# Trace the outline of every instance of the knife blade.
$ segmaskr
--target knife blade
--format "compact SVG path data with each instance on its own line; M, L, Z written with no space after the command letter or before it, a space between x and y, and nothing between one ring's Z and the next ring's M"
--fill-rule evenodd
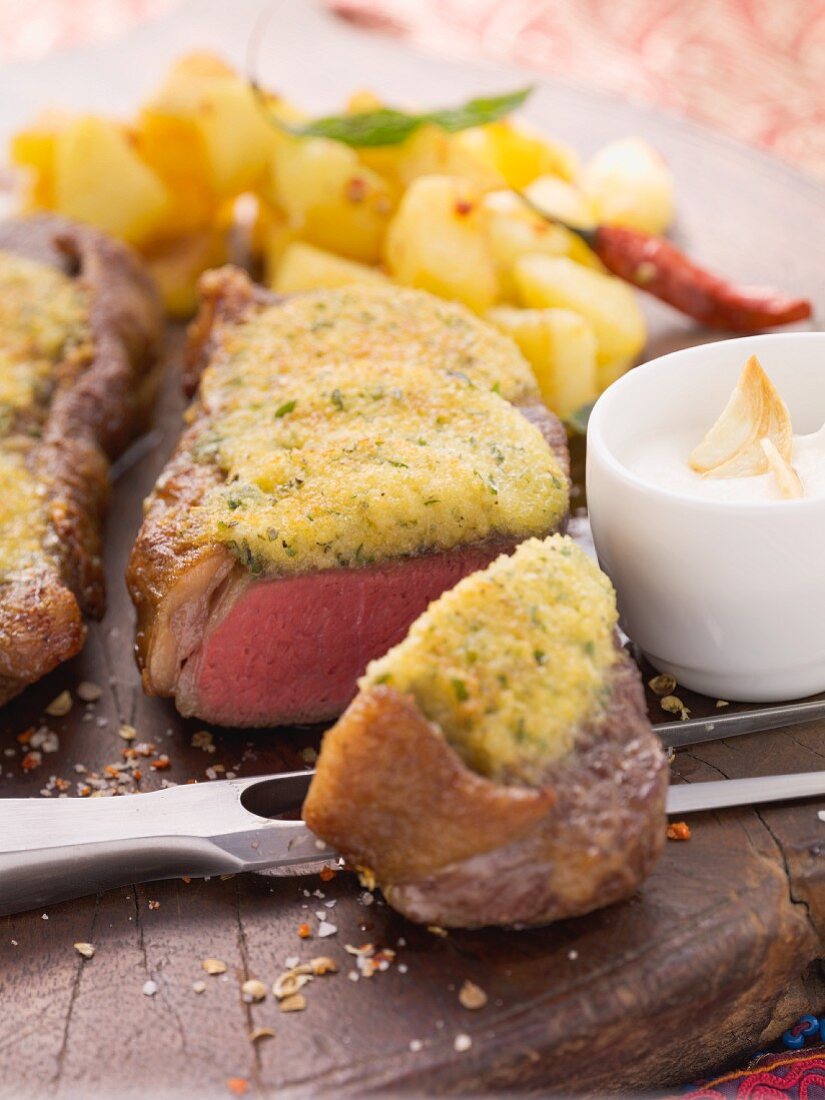
M0 799L0 916L134 883L186 876L203 877L312 863L337 858L337 853L309 831L302 821L278 816L299 809L314 773L309 771L179 786L153 792L114 798L80 799ZM825 772L735 780L725 780L670 786L666 810L670 815L825 795Z
M825 718L825 698L800 702L761 707L755 710L718 715L711 718L694 718L672 722L654 723L653 728L666 748L679 748L745 734L793 726Z

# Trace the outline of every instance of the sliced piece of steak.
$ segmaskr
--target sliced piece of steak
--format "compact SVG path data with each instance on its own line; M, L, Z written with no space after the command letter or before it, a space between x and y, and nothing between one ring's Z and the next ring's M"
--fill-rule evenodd
M58 269L77 281L88 301L84 346L57 360L45 391L32 405L18 407L7 417L0 438L0 449L24 463L23 471L44 511L41 544L16 563L9 529L2 533L10 540L0 587L0 705L81 649L85 638L84 615L100 617L105 601L101 552L102 524L108 498L108 461L121 451L146 418L156 384L156 365L163 328L158 298L149 277L132 251L94 230L46 215L0 223L0 264L5 253Z
M152 494L126 577L138 615L136 650L146 692L174 697L180 712L231 726L258 726L323 721L339 715L355 694L357 679L370 661L402 638L412 621L446 588L516 546L512 539L498 537L355 566L310 569L287 575L253 574L223 543L192 540L185 532L185 518L225 476L216 463L195 458L210 429L209 418L197 400L191 414L193 421ZM190 330L186 385L193 390L204 367L222 354L222 337L279 300L250 282L241 272L226 270L205 277L203 308ZM523 394L523 413L542 432L565 474L569 470L565 429L532 392Z

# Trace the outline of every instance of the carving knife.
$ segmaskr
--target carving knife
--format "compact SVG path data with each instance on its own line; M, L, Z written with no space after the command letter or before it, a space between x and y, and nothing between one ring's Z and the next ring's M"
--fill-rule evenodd
M0 916L138 882L185 876L201 877L290 866L338 858L336 853L311 833L302 821L279 816L298 811L313 773L305 771L274 776L217 781L179 786L145 794L88 799L0 799ZM734 806L825 796L825 772L671 785L667 807L669 815L679 815Z

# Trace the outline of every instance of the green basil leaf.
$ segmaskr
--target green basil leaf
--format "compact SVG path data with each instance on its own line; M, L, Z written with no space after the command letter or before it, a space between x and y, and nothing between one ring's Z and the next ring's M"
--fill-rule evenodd
M458 107L415 114L389 108L349 115L326 116L301 124L287 123L279 119L273 119L281 128L298 137L324 137L354 147L372 147L400 145L421 125L432 124L451 133L497 121L521 106L532 92L532 86L502 95L475 98Z

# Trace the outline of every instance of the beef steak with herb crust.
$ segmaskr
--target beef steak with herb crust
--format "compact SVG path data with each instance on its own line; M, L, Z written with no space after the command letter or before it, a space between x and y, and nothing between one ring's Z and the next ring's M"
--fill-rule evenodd
M355 287L277 299L233 268L205 275L201 313L192 325L187 360L187 383L196 394L179 447L155 487L131 559L127 580L138 612L137 653L146 691L173 697L182 713L236 727L328 720L345 708L368 661L398 641L431 599L525 538L561 527L568 509L568 460L564 428L541 403L529 367L509 340L459 306L401 288Z

